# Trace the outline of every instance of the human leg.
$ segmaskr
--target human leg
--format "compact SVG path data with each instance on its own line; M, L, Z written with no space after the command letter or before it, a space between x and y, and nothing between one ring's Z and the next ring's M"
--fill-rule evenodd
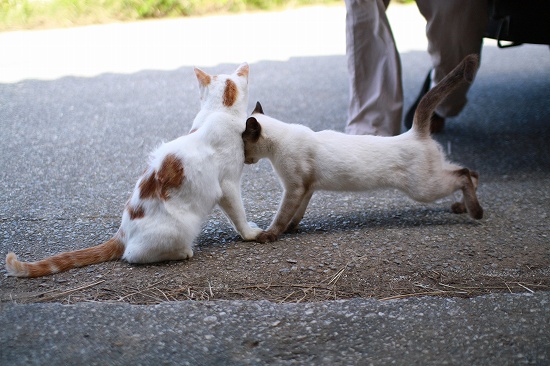
M391 136L400 133L403 98L400 58L396 48L391 29L385 11L387 4L390 0L345 0L347 12L346 21L346 34L348 70L350 78L350 100L346 133L351 134L367 134Z
M427 21L426 32L429 44L428 49L434 67L431 76L432 86L436 84L469 54L481 54L483 36L488 20L488 6L486 0L417 0L417 5L420 11ZM465 83L448 96L436 109L436 114L442 117L450 117L458 115L467 103L467 94L470 84Z

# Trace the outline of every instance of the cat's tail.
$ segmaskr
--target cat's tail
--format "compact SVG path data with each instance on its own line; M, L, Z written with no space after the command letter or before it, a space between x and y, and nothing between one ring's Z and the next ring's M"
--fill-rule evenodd
M6 257L6 269L9 276L26 277L38 277L52 274L83 266L99 263L122 258L124 251L124 246L117 234L116 236L104 243L93 247L75 251L62 253L36 262L21 262L13 252L8 253Z
M433 88L426 93L420 101L414 115L413 128L420 136L425 137L430 136L430 128L431 118L436 108L440 102L459 86L463 80L469 83L473 82L479 63L479 56L475 54L470 54L464 58L458 66L457 66L448 74Z

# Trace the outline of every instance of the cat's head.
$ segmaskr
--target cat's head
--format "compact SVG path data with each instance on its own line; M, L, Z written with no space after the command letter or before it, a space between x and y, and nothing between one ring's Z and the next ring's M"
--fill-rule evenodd
M232 112L246 114L246 110L248 103L248 83L249 67L247 63L243 63L230 75L223 74L217 75L211 75L198 68L194 69L199 85L201 109L205 110L228 110Z

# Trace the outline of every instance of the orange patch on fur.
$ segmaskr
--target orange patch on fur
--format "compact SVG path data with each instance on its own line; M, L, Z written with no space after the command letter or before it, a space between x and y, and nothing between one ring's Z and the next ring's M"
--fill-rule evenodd
M171 189L178 188L182 184L184 177L184 170L183 165L180 159L176 156L172 154L168 154L165 158L157 175L161 190L160 191L160 197L165 200L169 198L168 190Z
M158 172L152 172L148 177L143 177L139 185L140 193L140 199L154 199L159 198L165 200L169 199L169 190L177 188L182 184L184 177L184 169L181 160L173 154L168 154L164 159Z
M127 210L130 216L130 219L133 220L143 218L145 214L144 210L142 206L139 206L135 208L128 205Z
M236 101L238 93L238 90L236 85L232 80L228 79L227 78L225 88L223 96L223 104L228 107L231 107Z
M153 198L157 195L158 189L158 181L157 181L155 172L153 172L147 177L143 177L139 185L140 193L140 199L144 199Z
M203 71L197 68L195 68L195 73L198 80L201 85L205 87L209 85L211 81L211 76L206 73Z
M249 72L249 67L250 66L247 65L243 66L238 70L237 75L242 77L243 76L248 76Z

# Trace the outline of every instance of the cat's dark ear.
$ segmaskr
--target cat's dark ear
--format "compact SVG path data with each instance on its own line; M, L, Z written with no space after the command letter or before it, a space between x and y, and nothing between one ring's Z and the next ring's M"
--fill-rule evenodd
M200 69L196 67L195 66L194 70L198 81L200 86L203 87L205 87L209 85L211 81L211 76L205 72Z
M261 133L261 126L257 120L257 119L253 117L249 117L246 122L246 128L244 132L242 133L242 137L244 141L253 143L257 142L260 137Z
M251 113L253 114L255 113L264 114L263 109L259 101L257 101L254 111Z

